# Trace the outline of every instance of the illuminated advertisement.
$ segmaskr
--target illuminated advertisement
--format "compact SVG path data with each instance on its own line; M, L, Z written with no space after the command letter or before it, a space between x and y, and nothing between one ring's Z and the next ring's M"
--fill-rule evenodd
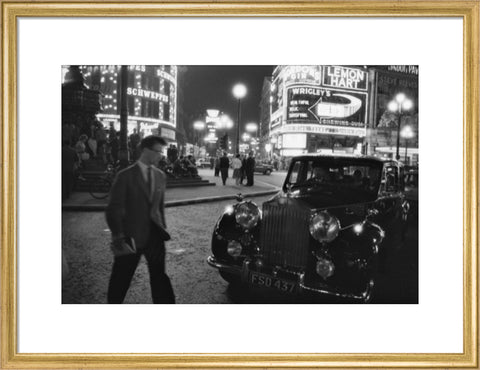
M350 89L355 90L366 91L367 87L368 73L361 69L348 67L338 66L324 66L323 82L323 86L345 89Z
M303 149L306 147L307 139L307 135L304 133L300 133L296 134L287 134L283 135L283 148L299 149Z
M167 103L169 102L169 98L165 95L158 92L146 90L139 88L134 88L128 87L127 90L127 95L142 97L153 100L157 100L161 102Z
M129 65L127 73L126 90L129 121L129 133L135 128L143 130L144 134L152 132L160 126L165 127L176 127L177 99L177 89L176 85L177 73L177 67L166 65ZM118 123L120 119L118 112L120 99L119 81L121 66L117 65L85 65L80 67L85 79L85 85L100 91L102 95L102 113L97 114L97 118L105 124ZM168 138L173 140L172 134L168 132Z
M283 77L286 85L297 84L307 84L309 83L319 85L321 82L321 66L287 66L283 71Z
M322 125L365 128L367 94L358 92L347 91L307 86L290 87L287 91L287 123L318 123Z

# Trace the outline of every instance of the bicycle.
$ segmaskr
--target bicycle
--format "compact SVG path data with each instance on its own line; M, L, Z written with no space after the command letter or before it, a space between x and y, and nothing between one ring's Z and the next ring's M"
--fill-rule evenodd
M104 199L108 197L114 179L117 171L117 168L110 164L101 176L95 181L91 183L89 190L91 196L96 199Z

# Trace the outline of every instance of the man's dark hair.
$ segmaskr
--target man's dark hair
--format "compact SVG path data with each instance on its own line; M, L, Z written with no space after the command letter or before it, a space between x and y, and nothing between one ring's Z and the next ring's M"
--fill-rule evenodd
M145 148L152 149L155 144L160 144L164 146L166 145L166 141L162 137L153 135L149 135L141 140L140 144L140 148L143 150Z

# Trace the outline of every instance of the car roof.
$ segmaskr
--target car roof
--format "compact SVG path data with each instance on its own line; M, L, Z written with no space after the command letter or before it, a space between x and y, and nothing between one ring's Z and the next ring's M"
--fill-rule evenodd
M345 159L362 160L366 160L383 163L391 162L400 164L402 163L393 159L387 158L382 158L374 156L357 155L347 154L329 154L311 153L309 154L305 154L293 157L293 160L307 160L319 158L334 159Z

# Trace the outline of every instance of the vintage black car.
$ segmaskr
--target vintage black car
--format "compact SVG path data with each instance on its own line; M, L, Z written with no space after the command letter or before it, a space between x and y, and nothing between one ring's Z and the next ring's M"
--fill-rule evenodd
M306 292L360 302L370 302L374 289L378 270L390 248L401 243L410 207L403 194L404 186L403 166L400 162L372 157L360 157L304 155L293 158L281 192L262 204L261 210L254 202L238 199L238 203L226 209L215 225L212 241L212 255L208 257L208 263L219 270L221 276L230 283L243 283L298 294Z

